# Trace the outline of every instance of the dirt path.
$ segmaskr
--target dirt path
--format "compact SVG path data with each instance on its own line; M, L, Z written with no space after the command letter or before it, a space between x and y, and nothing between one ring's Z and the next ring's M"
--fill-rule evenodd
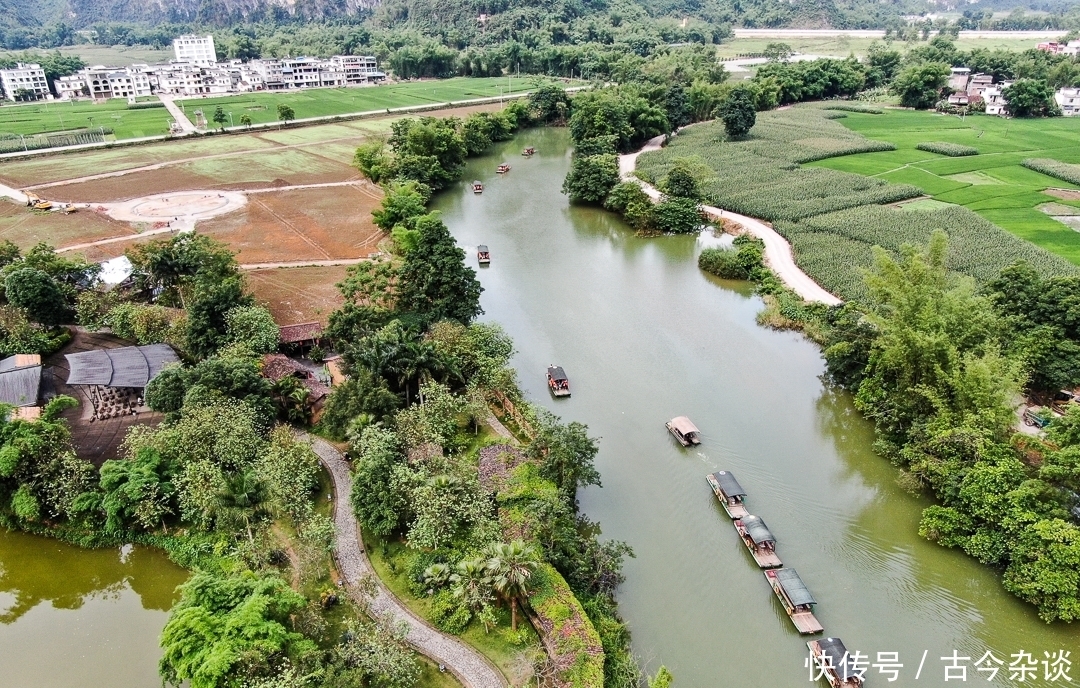
M765 243L765 262L775 272L782 282L807 301L824 303L828 305L840 305L842 301L821 287L800 269L795 262L790 243L769 226L760 220L710 206L701 206L701 210L714 219L727 219L739 224L747 231ZM639 183L649 197L657 201L663 196L659 190L633 176L637 157L642 153L661 149L665 136L651 138L639 151L619 157L620 174L623 179Z
M373 598L365 601L371 613L378 615L388 615L397 622L402 622L408 626L407 642L420 652L438 664L443 665L467 688L507 688L507 682L499 671L481 654L461 641L436 630L406 608L379 580L374 571L360 541L357 522L351 511L349 497L352 488L350 467L338 450L326 441L306 434L301 436L311 440L313 449L329 473L334 484L334 518L337 534L337 547L335 555L340 572L351 596L356 597L362 595L357 583L369 576L377 582L377 591Z
M254 263L242 264L238 265L241 270L264 270L282 268L317 267L343 266L354 265L371 260L371 257L361 257L363 258L339 259L317 260L286 262Z
M183 110L175 104L174 100L171 96L159 94L159 99L175 120L185 134L189 134L195 132L196 128L188 118Z

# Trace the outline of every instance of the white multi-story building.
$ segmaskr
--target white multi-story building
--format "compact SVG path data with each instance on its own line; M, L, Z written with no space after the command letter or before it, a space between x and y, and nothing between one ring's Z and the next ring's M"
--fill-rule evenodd
M989 115L1003 116L1008 114L1007 107L1008 103L1003 94L1003 90L1012 85L1012 82L1001 82L1003 83L986 88L983 93L983 98L986 104L985 112Z
M15 67L10 69L0 69L0 86L6 99L11 101L22 100L36 100L44 98L50 98L51 94L44 71L39 64L32 63L28 64L17 63Z
M176 62L184 62L204 66L211 66L217 62L216 49L212 35L203 36L183 35L174 39L173 44Z
M1054 95L1055 101L1062 112L1063 116L1080 116L1080 88L1072 87L1068 88L1061 88Z
M335 56L330 59L331 63L339 67L344 74L346 85L357 85L385 78L385 74L378 70L377 59L373 56Z

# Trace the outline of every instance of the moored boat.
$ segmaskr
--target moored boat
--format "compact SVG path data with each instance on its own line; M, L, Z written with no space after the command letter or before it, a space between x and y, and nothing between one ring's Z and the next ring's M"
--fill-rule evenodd
M686 416L680 416L668 421L665 425L671 434L685 447L700 444L700 432L692 422Z
M472 191L476 194L482 193L484 188L482 182L476 179L472 184Z
M732 474L726 470L707 475L707 479L713 491L729 516L733 519L744 517L750 515L743 503L746 493Z
M547 379L549 388L553 396L560 397L570 396L570 391L569 382L565 372L561 366L550 365L547 369Z
M525 148L522 152L522 155L528 157L534 155L536 151L535 147L530 147Z
M504 174L510 171L512 167L508 164L504 163L498 166L497 171L498 174Z
M491 260L490 255L489 248L485 245L479 245L477 248L477 253L478 263L482 265L489 264Z
M800 634L813 634L823 632L824 629L813 614L813 608L816 602L806 586L799 576L795 569L789 568L767 570L764 573L774 592L783 605L788 615Z
M739 519L734 520L735 527L744 543L753 556L759 567L764 569L782 567L782 562L775 552L776 539L760 517L752 515L748 515Z
M862 671L857 668L851 658L848 651L840 639L831 637L818 640L807 641L807 646L816 664L817 670L825 677L832 688L859 688L863 683Z

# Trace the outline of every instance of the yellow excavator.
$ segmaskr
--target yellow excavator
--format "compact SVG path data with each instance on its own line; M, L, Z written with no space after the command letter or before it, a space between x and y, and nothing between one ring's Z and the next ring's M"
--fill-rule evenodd
M27 190L25 194L27 198L27 207L36 210L48 210L52 209L53 205L51 202L42 199L36 194Z

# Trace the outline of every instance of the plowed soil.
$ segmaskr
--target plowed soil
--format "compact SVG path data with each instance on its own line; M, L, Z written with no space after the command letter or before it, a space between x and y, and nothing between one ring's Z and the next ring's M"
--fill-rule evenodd
M251 271L246 273L248 287L259 301L267 305L278 324L292 324L318 320L325 325L331 312L342 304L342 298L335 285L345 278L347 267L343 266L324 267L285 268Z
M10 240L25 251L41 241L57 247L120 236L137 234L131 225L113 220L104 214L83 208L70 215L57 211L45 212L33 211L12 202L0 201L0 240Z

